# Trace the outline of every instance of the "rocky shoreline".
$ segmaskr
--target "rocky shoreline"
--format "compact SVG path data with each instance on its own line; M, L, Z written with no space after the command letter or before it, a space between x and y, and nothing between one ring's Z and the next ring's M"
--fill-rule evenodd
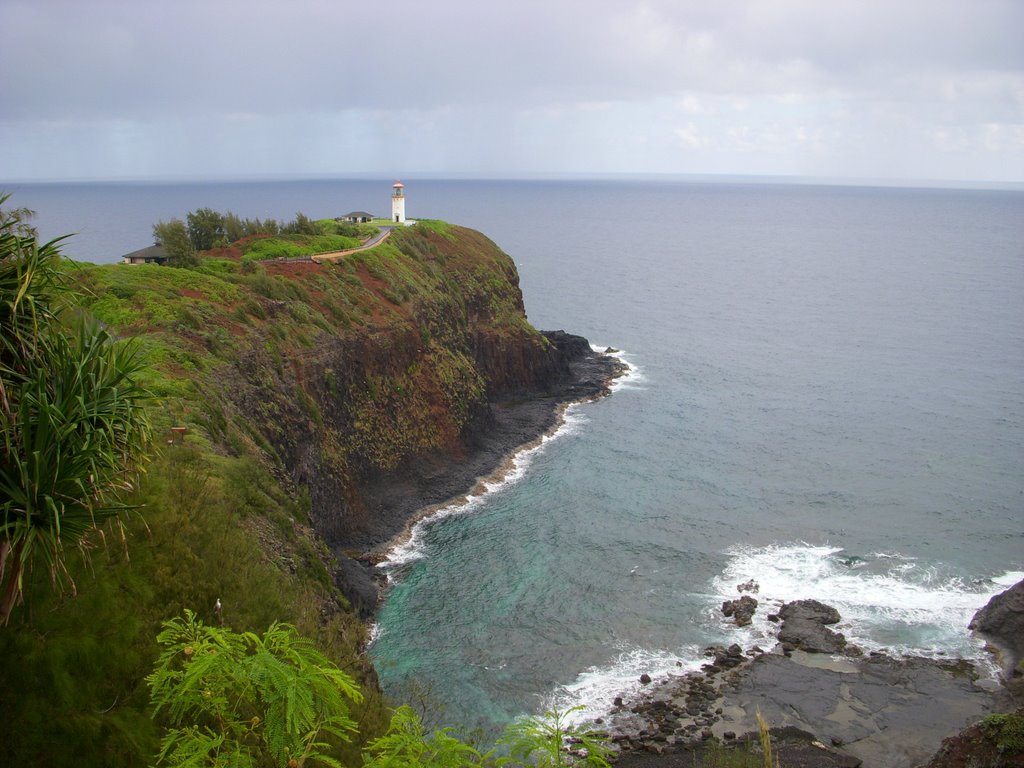
M709 646L702 670L653 680L642 676L645 687L631 700L616 699L616 709L602 724L621 751L617 764L620 768L664 768L699 765L712 746L757 742L759 713L770 727L777 754L784 766L910 768L922 765L942 747L943 740L992 712L1011 710L1024 704L1020 673L1013 669L999 682L965 661L894 657L878 652L866 654L829 627L840 620L837 610L811 599L785 604L775 617L781 625L775 649ZM1010 609L1008 618L997 624L991 617L1008 613L987 607L978 613L988 620L986 638L1003 648L1015 635L1021 613ZM749 620L750 599L724 603L722 612L742 624ZM1024 592L1024 582L999 596L1005 601Z
M564 410L571 404L598 399L610 393L612 381L626 373L628 367L613 355L615 350L595 351L585 338L559 331L544 332L566 363L563 375L543 390L519 393L515 397L492 401L486 428L474 435L461 456L425 457L405 469L400 477L388 477L363 488L363 494L372 507L374 523L358 537L336 544L334 550L338 563L335 580L364 619L371 617L377 606L386 577L378 567L392 548L406 540L417 522L479 489L482 484L500 479L508 470L515 455L535 445L562 426Z
M786 768L912 768L924 764L948 737L993 711L1007 711L1024 704L1019 675L1002 685L965 661L893 657L879 652L865 654L832 628L840 619L838 611L815 601L796 601L767 617L781 626L774 648L707 647L702 670L653 679L644 674L641 691L630 699L616 698L614 712L596 724L607 731L618 749L617 768L669 768L715 764L713 752L720 745L757 745L759 713L769 725L776 754ZM389 550L406 538L416 522L472 493L483 482L498 479L507 471L512 458L559 428L567 405L607 396L612 381L629 369L608 351L595 353L585 339L558 331L546 334L567 362L565 374L546 389L491 402L487 428L471 438L464 456L424 457L402 479L390 478L364 490L374 507L376 524L356 538L335 547L339 563L336 579L364 618L373 617L386 577L378 567ZM755 582L737 585L740 596L723 604L723 614L744 627L758 608ZM1008 639L991 635L1006 670L1021 659L1021 646L1012 630ZM992 612L974 619L984 633L999 623Z

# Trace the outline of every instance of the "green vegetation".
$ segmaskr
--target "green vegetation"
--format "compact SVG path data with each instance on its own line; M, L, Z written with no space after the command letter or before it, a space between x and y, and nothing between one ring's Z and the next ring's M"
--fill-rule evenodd
M428 230L440 235L446 239L451 241L455 239L455 235L450 225L446 222L438 220L417 220L417 227Z
M169 722L156 765L187 766L300 766L310 762L340 768L343 764L332 755L339 743L349 742L359 729L349 714L349 704L362 698L355 682L288 625L275 623L261 636L207 626L187 610L184 617L167 621L158 639L163 649L154 672L148 678L154 711ZM552 711L512 723L496 747L484 752L455 736L450 728L427 733L415 712L408 705L395 709L387 733L369 743L361 758L364 768L451 768L532 766L536 768L609 768L610 745L605 735L565 724L569 712Z
M134 381L142 365L135 345L116 344L111 336L88 319L61 313L61 275L56 266L59 256L56 240L40 246L34 234L17 230L18 217L0 215L0 433L3 437L0 449L0 625L6 624L22 592L24 572L39 560L43 562L58 589L67 582L66 554L104 521L128 508L118 497L131 486L145 460L150 431L142 405L149 395Z
M280 230L280 225L274 218L262 221L258 218L252 219L242 219L235 214L228 212L223 216L225 236L228 242L235 242L249 236L260 235L277 235Z
M986 736L993 741L1001 754L1017 755L1024 754L1024 713L1018 712L1016 713L1000 713L987 716L981 722L982 729Z
M370 744L365 757L365 768L469 768L473 766L485 766L489 768L532 766L539 768L610 768L607 759L611 751L606 736L585 727L575 727L567 724L567 716L577 708L564 712L550 711L541 716L525 718L510 725L495 749L483 752L456 737L450 729L443 729L430 734L426 732L419 718L410 707L403 706L394 713L388 733Z
M119 459L119 470L109 477L98 471L81 483L88 506L76 510L81 527L62 524L60 543L44 548L39 567L22 569L23 604L0 634L0 765L144 765L160 752L163 735L152 718L147 681L162 650L155 639L169 621L191 609L184 622L246 637L239 663L256 654L268 627L294 626L315 652L358 684L363 696L348 696L349 740L316 736L309 743L332 743L329 756L351 767L380 756L369 745L387 733L389 715L365 654L366 630L334 582L332 557L322 539L340 533L349 515L362 514L360 480L394 470L417 452L459 451L459 438L484 405L488 389L527 371L484 368L480 349L516 347L520 361L544 354L548 342L525 322L512 261L480 234L446 224L397 230L386 244L332 264L243 262L236 254L205 255L188 271L154 266L74 265L60 259L55 248L37 247L20 217L12 229L22 249L47 253L41 290L9 292L1 311L30 306L37 315L17 333L40 333L31 355L54 354L57 374L31 378L37 390L63 381L60 366L103 349L115 354L117 366L75 368L96 397L118 391L102 401L119 414L140 410L139 389L153 394L144 410L155 437L145 475L130 473L143 457L110 419L90 423L93 447ZM194 712L169 726L215 730L209 715ZM8 451L32 421L11 409ZM103 378L119 368L132 376L136 391ZM3 259L4 276L14 285L28 272ZM214 736L250 745L255 736L227 729ZM39 503L66 506L74 495L62 490ZM53 401L56 414L72 414L82 402ZM224 216L224 237L247 223ZM73 590L52 590L53 573ZM295 238L350 237L338 231L330 235L288 235ZM13 527L0 544L13 552ZM260 703L251 701L235 710L244 715ZM4 330L4 355L15 335ZM172 745L163 754L170 764L178 748ZM103 330L78 318L94 315ZM3 378L8 403L15 386ZM74 293L74 307L61 308Z
M281 258L291 258L354 248L379 231L378 227L367 224L354 224L334 219L313 220L299 211L291 222L279 222L273 219L243 219L231 212L223 214L209 208L200 208L186 214L187 225L179 219L157 222L153 228L155 242L163 244L168 251L170 266L194 268L199 264L197 253L235 246L246 262Z
M316 221L321 233L326 234L332 234L364 240L375 235L379 232L379 227L369 223L362 223L358 224L334 219L321 219Z
M290 258L351 249L361 245L362 241L358 238L332 234L318 234L316 235L285 235L274 237L266 237L250 240L242 247L243 261L262 260L285 257Z
M187 214L188 236L196 251L202 251L211 249L225 238L224 216L209 208L201 208Z
M188 610L183 617L167 621L157 640L164 647L154 672L147 678L155 714L165 713L171 724L162 742L158 763L176 766L199 765L302 765L308 761L331 766L342 765L329 754L336 741L348 741L357 724L349 717L349 702L359 702L362 697L356 683L287 624L273 623L262 636L207 626Z
M154 226L153 230L154 242L163 245L167 252L169 266L178 267L195 267L198 262L195 245L184 223L179 219L174 218L169 222L158 221Z
M562 768L566 766L587 766L591 768L604 768L608 766L607 758L611 752L606 736L586 726L576 727L568 724L567 716L583 707L577 707L564 712L554 710L546 713L541 717L529 717L511 724L501 742L508 746L513 760L518 760L521 765L534 765L540 768ZM567 743L572 745L571 751L566 749Z

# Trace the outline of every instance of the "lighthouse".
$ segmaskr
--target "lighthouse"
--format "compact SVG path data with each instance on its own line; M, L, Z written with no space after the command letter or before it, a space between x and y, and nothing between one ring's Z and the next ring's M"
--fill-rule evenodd
M392 201L392 214L391 218L394 223L403 224L406 222L405 209L404 184L401 181L396 181L393 186Z

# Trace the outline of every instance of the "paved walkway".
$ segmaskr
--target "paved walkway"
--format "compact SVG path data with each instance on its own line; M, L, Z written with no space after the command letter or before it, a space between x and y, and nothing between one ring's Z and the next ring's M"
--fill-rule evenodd
M362 245L355 248L339 251L316 254L310 257L312 261L319 263L336 261L345 256L360 251L369 249L378 245L388 238L395 227L381 227L379 233Z

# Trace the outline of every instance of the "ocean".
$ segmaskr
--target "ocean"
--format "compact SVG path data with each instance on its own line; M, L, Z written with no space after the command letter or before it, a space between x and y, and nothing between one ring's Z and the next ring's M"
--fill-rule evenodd
M767 612L782 601L810 597L834 604L843 615L842 632L864 649L987 660L981 644L965 630L971 615L992 595L1024 577L1024 191L917 189L656 180L556 181L406 180L408 216L438 218L482 230L515 259L529 317L536 327L585 334L596 347L613 346L632 369L603 401L570 407L561 430L516 460L515 471L487 492L426 521L386 565L392 583L379 615L371 652L386 691L421 703L432 725L455 724L492 731L522 714L582 704L591 718L607 711L614 696L636 690L640 674L676 673L699 667L708 643L771 644ZM75 258L105 262L148 244L152 224L206 206L250 217L330 216L362 209L387 213L392 179L217 183L6 185L14 205L36 208L43 237L78 231L64 249ZM737 630L718 610L748 579L758 582L761 606L752 626Z

